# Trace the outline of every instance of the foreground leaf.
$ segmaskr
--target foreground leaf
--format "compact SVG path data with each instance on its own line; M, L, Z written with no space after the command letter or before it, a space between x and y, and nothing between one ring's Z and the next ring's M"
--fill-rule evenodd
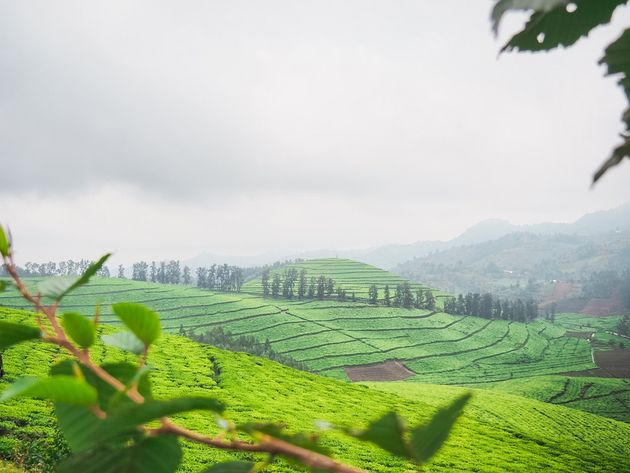
M627 0L574 0L562 2L557 0L539 1L516 1L502 0L495 5L493 13L499 20L507 9L533 9L534 13L530 17L522 31L513 36L502 49L502 51L516 49L522 51L535 51L548 50L560 46L570 46L597 26L609 23L616 8L627 3ZM569 4L576 5L575 11L570 11L565 7ZM511 7L511 2L516 5ZM521 6L528 4L532 6Z
M411 432L411 446L414 456L421 464L426 462L436 453L446 440L454 424L462 412L464 407L471 397L471 394L465 394L446 407L438 411L427 424L413 429Z
M161 331L161 327L159 318L157 314L143 305L135 303L117 303L112 306L114 312L122 321L145 345L149 345L155 341L160 335Z
M404 436L405 429L402 421L398 415L394 412L389 412L379 419L370 423L366 430L357 434L351 433L355 437L365 441L371 442L377 445L383 449L395 455L405 457L409 457L410 453L405 441Z
M42 334L39 328L30 326L3 321L0 321L0 350L3 350L11 346L24 341L41 338Z
M15 382L0 395L0 403L15 397L26 397L49 400L53 401L86 406L97 404L97 394L96 389L84 381L78 379L73 377L64 375L45 378L33 378L29 377L20 379Z
M112 255L109 253L100 258L98 261L90 265L82 275L77 278L70 276L60 276L46 279L39 284L38 285L38 290L42 296L48 297L53 299L59 301L69 293L79 287L88 283L91 277L95 275L102 267L107 260Z
M491 14L491 19L493 24L492 28L496 35L503 17L509 10L532 10L540 12L545 12L550 11L559 6L564 6L569 3L569 0L499 0L494 7Z
M58 426L73 452L80 452L94 447L94 435L102 421L97 418L87 407L65 403L57 402L54 406Z
M101 337L105 344L111 346L136 354L142 354L145 348L144 343L136 337L133 333L125 331L126 332L120 332L109 335L105 335Z
M622 74L618 82L623 88L627 98L630 102L630 28L624 31L621 36L606 48L604 56L598 63L605 64L607 68L607 75ZM630 137L626 136L622 136L624 140L621 144L614 149L611 156L602 165L593 176L593 183L597 182L609 169L621 163L624 158L630 158ZM630 132L630 107L625 112L623 118L626 127L626 131Z
M108 418L101 424L94 441L117 441L124 440L127 436L137 433L137 426L162 418L185 412L196 410L207 410L218 413L223 412L224 408L222 403L214 399L202 397L192 397L174 399L166 401L148 400L141 404L126 404L109 413Z
M146 437L131 446L123 448L103 445L91 450L72 457L62 463L56 470L60 473L121 473L174 473L182 460L182 451L178 439L173 436L160 436L158 437Z
M95 342L96 330L93 323L87 318L81 314L74 312L68 312L63 314L61 323L66 332L74 342L82 348L89 348Z
M255 466L255 463L243 461L233 461L227 462L218 463L203 471L202 473L248 473L252 472Z
M7 286L6 282L2 280L0 280L0 293L5 291Z

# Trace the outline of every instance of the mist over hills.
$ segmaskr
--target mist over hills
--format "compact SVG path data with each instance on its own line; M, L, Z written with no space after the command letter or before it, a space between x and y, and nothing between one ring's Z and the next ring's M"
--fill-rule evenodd
M206 266L216 263L224 263L245 266L257 266L288 259L305 259L339 257L353 259L387 269L392 269L401 264L415 258L420 258L435 252L443 251L466 245L471 245L497 239L513 233L527 233L541 235L559 234L585 236L618 232L630 231L630 202L616 208L587 214L572 223L557 223L551 222L535 224L517 225L501 219L488 219L474 225L455 238L446 241L430 240L406 244L390 244L372 248L343 250L327 249L308 251L272 251L256 255L242 256L205 253L183 262L191 267Z

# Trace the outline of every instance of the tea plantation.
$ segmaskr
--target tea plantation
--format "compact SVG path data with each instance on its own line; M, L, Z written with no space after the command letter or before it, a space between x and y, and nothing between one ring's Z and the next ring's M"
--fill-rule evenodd
M293 429L312 430L317 420L333 421L337 424L362 426L390 409L399 410L413 425L426 420L436 409L467 389L459 387L427 385L415 383L389 383L351 384L288 368L273 362L248 355L224 351L174 335L163 335L148 358L153 370L154 395L158 398L200 394L216 397L227 404L229 417L240 422L283 421ZM515 471L630 471L630 425L576 410L501 393L475 389L473 398L445 446L425 470L429 472L476 471L492 472ZM19 400L0 405L0 457L17 461L30 468L48 470L52 461L63 453L63 444L56 433L51 407L47 403L33 400ZM322 443L335 457L373 472L401 472L410 470L412 466L380 450L355 441L339 433L322 432ZM27 343L9 349L4 353L6 376L0 383L0 391L11 381L24 374L45 374L52 364L65 356L55 346ZM187 443L181 472L200 472L213 462L234 457L230 454ZM184 425L208 433L214 433L218 430L211 414L191 413L178 418ZM96 359L123 360L126 355L114 348L97 345L93 351ZM32 319L32 314L0 307L0 319L21 322ZM294 471L288 464L280 464L272 471Z

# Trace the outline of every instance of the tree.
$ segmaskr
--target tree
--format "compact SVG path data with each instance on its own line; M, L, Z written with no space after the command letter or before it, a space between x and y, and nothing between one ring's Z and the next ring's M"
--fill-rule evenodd
M435 298L432 292L433 291L428 290L427 289L425 299L426 297L425 307L427 310L431 310L432 311L436 309L436 303Z
M191 283L191 269L187 266L188 265L184 266L183 271L182 281L184 285L190 285Z
M335 287L335 281L331 278L327 278L326 283L326 293L329 297L330 296L334 293Z
M264 297L268 297L270 291L269 284L270 270L267 268L263 270L261 277L261 283Z
M117 277L123 279L125 278L125 272L123 265L119 265L118 268L118 272Z
M389 285L386 284L384 290L384 302L386 306L391 306L391 298Z
M626 315L618 322L617 329L617 333L624 336L630 336L630 315Z
M150 276L150 281L154 283L157 281L157 269L155 261L152 261L151 263Z
M369 287L368 294L368 302L371 304L377 304L378 300L378 290L377 285L373 284Z
M568 47L577 42L580 38L585 37L596 27L609 23L615 10L619 7L626 4L628 0L498 0L494 6L491 17L495 34L497 33L503 16L510 10L527 10L530 15L522 30L513 36L500 51L547 51L560 46ZM604 54L598 63L606 66L608 75L615 75L619 77L618 83L624 90L626 97L630 102L630 61L628 61L628 52L630 48L630 28L626 28L619 37L605 48ZM622 119L626 133L621 135L622 141L612 152L610 156L593 175L593 183L597 182L610 168L616 166L625 158L630 158L630 105L623 114Z
M305 297L307 288L307 272L304 268L300 272L299 276L298 291L298 297L301 301Z
M318 299L324 299L326 288L327 279L324 275L320 275L317 282L317 290L316 294Z
M276 298L279 297L281 284L280 275L276 272L273 276L273 278L271 286L271 291L272 297Z
M309 282L308 291L308 298L312 300L315 296L317 284L317 280L315 277L311 277Z
M198 267L196 271L197 281L197 287L200 288L205 288L206 286L207 274L207 269L202 267Z

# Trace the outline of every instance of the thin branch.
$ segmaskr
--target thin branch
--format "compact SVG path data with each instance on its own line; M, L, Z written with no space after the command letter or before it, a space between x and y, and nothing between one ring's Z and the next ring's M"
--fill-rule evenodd
M161 428L146 430L149 435L171 434L179 436L195 442L208 445L218 449L265 453L274 455L278 454L298 460L306 466L317 469L323 469L339 473L366 473L362 470L340 463L327 456L292 444L270 436L265 436L257 445L238 440L226 441L222 439L208 437L174 424L169 419L163 419Z

